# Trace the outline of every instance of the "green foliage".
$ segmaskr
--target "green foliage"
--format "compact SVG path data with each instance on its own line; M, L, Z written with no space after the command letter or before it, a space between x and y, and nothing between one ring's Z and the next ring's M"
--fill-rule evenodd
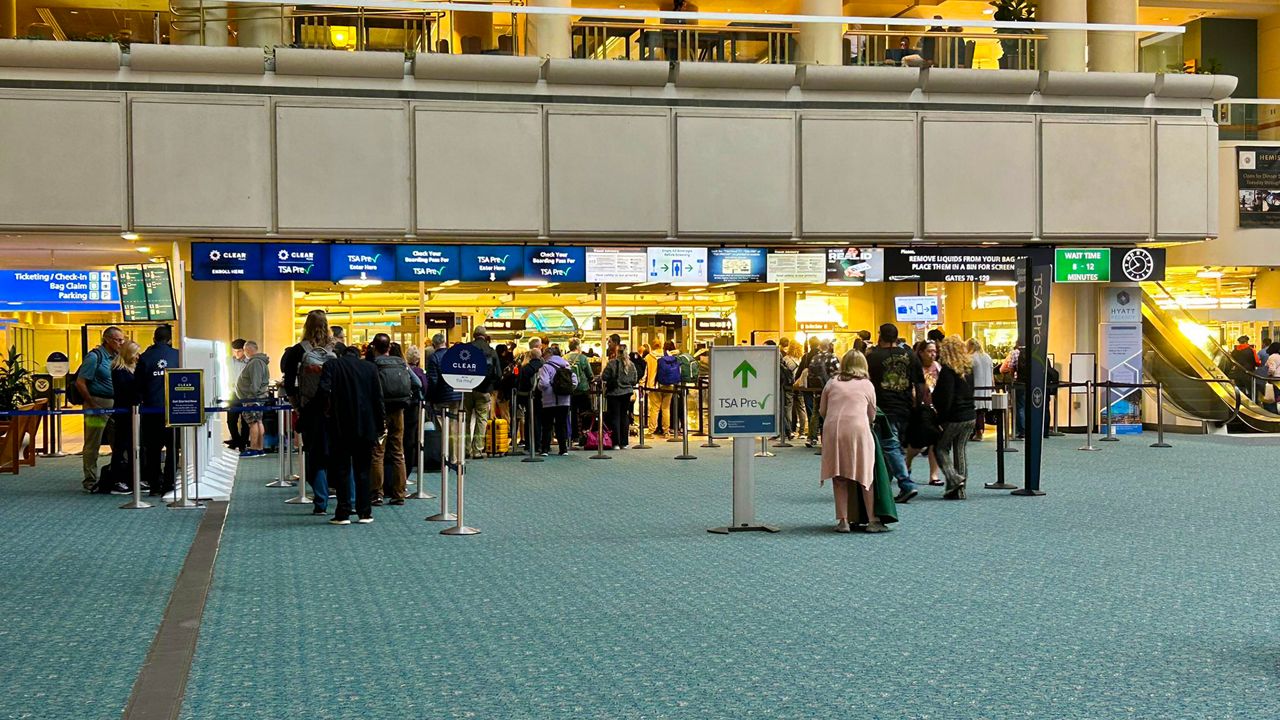
M16 350L16 346L11 346L3 367L0 371L0 410L12 410L22 405L32 402L31 379L30 372L23 366L22 355Z
M993 0L990 4L995 10L992 18L997 21L1022 22L1035 21L1036 5L1030 0Z

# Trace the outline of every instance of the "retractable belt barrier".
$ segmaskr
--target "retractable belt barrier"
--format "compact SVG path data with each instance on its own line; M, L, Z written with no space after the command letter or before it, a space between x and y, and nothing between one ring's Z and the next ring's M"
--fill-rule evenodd
M682 410L680 423L681 438L669 437L668 442L682 442L682 452L673 458L677 460L696 460L697 456L690 454L687 408L688 384L683 382L676 385L661 387L636 386L641 392L641 417L637 423L640 433L640 443L634 448L639 449L647 449L652 447L644 444L643 437L643 429L648 419L648 393L670 394L672 398L679 397ZM669 411L667 421L669 431L672 424L673 411ZM704 445L704 447L715 447L715 445Z

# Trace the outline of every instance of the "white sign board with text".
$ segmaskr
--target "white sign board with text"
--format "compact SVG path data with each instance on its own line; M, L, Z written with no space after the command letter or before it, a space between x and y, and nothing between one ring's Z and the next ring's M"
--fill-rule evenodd
M778 374L779 358L776 346L712 346L710 365L710 412L711 434L717 437L742 437L771 436L777 432Z

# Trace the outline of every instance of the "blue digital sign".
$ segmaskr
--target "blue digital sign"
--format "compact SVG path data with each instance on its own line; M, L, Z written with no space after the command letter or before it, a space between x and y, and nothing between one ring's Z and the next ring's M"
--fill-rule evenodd
M408 282L442 282L460 279L459 264L459 246L404 245L396 246L396 280Z
M766 270L766 250L762 248L712 248L710 252L708 278L709 282L761 282L765 280Z
M331 279L337 283L346 280L369 281L395 281L396 252L394 246L374 245L332 245L331 250Z
M250 281L262 280L262 245L251 243L192 243L192 276L194 280Z
M524 278L542 280L549 282L586 282L586 247L529 247L525 249Z
M31 270L0 270L0 309L39 311L117 312L120 308L115 271L108 270L56 270L35 269Z
M267 244L262 246L262 278L266 280L309 280L330 281L330 248L322 244Z
M461 247L461 280L467 282L504 282L519 277L524 268L524 249L519 246L506 246L472 245Z

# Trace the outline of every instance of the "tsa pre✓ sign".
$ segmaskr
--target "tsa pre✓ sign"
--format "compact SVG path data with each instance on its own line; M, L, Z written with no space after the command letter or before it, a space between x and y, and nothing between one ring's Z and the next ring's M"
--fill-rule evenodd
M712 346L711 353L710 418L713 436L768 436L777 432L778 373L779 359L775 346Z

